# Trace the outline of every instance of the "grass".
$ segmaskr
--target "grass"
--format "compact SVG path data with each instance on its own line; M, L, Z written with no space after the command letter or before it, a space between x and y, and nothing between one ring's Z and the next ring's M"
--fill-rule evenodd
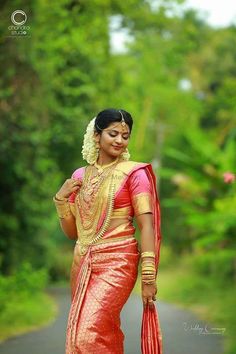
M18 299L15 301L10 301L4 311L0 315L0 343L10 337L24 334L31 331L36 330L51 323L55 318L57 314L58 310L57 306L55 302L51 296L47 294L42 293L38 293L31 297Z

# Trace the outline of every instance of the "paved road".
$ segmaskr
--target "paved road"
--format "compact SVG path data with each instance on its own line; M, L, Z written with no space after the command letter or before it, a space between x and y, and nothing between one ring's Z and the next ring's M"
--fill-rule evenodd
M181 310L172 305L161 302L156 302L162 330L164 354L222 354L222 335L215 331L215 335L211 326L197 319L192 313L185 310ZM8 340L0 345L0 354L64 354L65 336L66 326L70 303L70 298L68 290L64 289L51 289L50 292L57 300L60 308L59 315L54 323L41 330L34 331L24 335L12 338ZM140 349L140 337L142 309L141 301L140 297L132 296L125 305L121 315L121 320L123 331L125 335L125 354L141 354ZM203 328L202 334L200 329Z

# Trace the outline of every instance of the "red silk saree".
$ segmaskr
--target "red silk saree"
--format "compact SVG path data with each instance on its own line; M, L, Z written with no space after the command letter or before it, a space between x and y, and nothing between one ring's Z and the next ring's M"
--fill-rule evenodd
M71 208L75 218L78 231L78 238L74 250L74 258L71 269L71 305L68 320L66 338L66 354L124 354L124 335L120 327L120 312L128 299L137 279L140 254L138 242L134 237L135 229L132 222L134 216L151 211L153 215L153 224L155 232L155 241L156 267L158 267L160 254L161 233L160 228L160 208L156 188L156 179L151 164L129 161L124 161L117 164L113 172L112 182L107 178L102 193L99 197L97 210L92 220L83 220L80 202L83 191L79 191L76 196L73 192L69 199ZM162 354L162 335L156 307L152 311L147 304L143 311L141 335L141 346L142 354ZM83 248L81 235L86 231L81 225L90 225L95 222L97 232L107 225L101 238L95 243ZM86 186L86 175L88 174L89 166L77 169L73 174L73 178L81 178ZM113 218L124 218L128 221L114 228L109 228L109 221ZM111 183L113 184L113 199L111 211L109 213L108 201ZM80 259L78 263L76 256L80 252Z

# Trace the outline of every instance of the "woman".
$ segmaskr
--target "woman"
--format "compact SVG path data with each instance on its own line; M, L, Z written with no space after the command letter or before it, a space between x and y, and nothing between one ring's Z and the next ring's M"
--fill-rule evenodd
M160 208L156 188L156 180L151 164L132 161L127 148L132 130L133 121L131 115L124 110L106 109L93 118L88 125L84 139L82 154L88 165L75 170L71 178L66 181L53 199L60 219L61 228L70 239L76 239L73 262L71 269L71 304L68 321L66 341L66 354L123 354L124 335L120 327L120 313L134 286L137 278L139 261L141 257L141 269L143 312L141 336L141 348L143 354L162 354L162 336L155 304L157 290L156 279L159 261L161 236L160 225ZM141 252L137 241L134 237L135 229L132 223L135 216L141 235Z

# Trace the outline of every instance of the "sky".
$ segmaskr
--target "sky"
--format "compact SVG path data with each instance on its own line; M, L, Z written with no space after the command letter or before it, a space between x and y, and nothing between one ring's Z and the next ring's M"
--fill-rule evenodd
M235 0L225 0L221 1L213 0L187 0L186 2L189 6L201 11L208 12L208 15L207 22L213 26L220 27L229 25L234 19L234 23L236 23L236 4Z
M236 24L236 1L234 0L186 0L186 4L185 7L190 7L198 10L204 14L204 17L209 24L214 27L225 27L232 23ZM129 40L125 28L121 31L116 31L111 34L111 44L113 52L121 52L125 51L125 40ZM113 19L113 24L111 27L115 28L119 23L119 19Z

